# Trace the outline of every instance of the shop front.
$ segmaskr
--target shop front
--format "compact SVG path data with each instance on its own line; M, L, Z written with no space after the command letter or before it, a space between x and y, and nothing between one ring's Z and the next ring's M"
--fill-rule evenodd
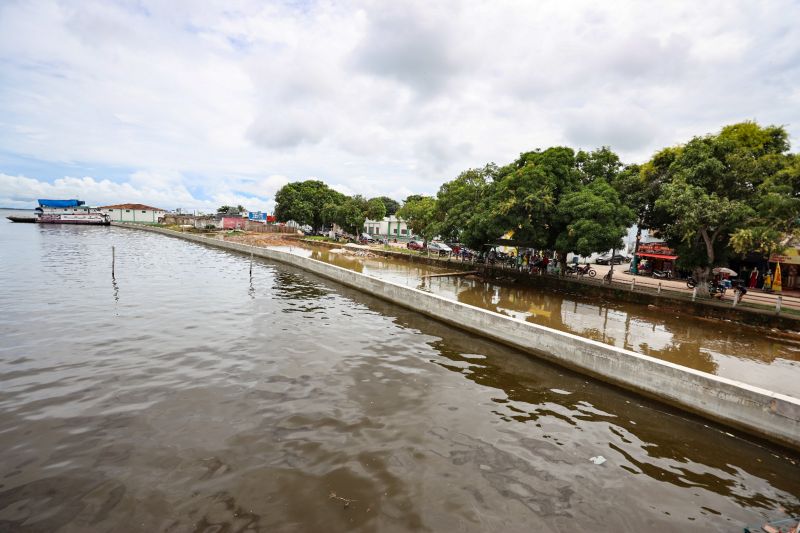
M631 272L635 274L646 275L652 275L653 271L669 272L669 277L673 276L675 268L675 262L678 258L673 249L669 247L663 242L657 243L644 243L639 245L635 258L631 265Z
M782 289L787 290L800 290L800 279L798 279L800 272L800 246L795 245L787 248L780 254L772 254L769 259L769 266L773 271L773 280L778 267L781 270L780 275Z

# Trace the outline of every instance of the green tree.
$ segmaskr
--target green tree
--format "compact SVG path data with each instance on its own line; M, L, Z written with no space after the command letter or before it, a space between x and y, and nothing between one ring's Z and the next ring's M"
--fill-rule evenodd
M387 210L386 206L381 198L371 198L366 204L366 212L365 214L367 219L380 221L386 216Z
M734 240L742 249L756 240L754 232L747 236L741 232L760 220L764 227L776 227L772 213L775 205L774 196L770 201L769 194L786 195L786 185L779 184L778 174L785 169L791 158L785 152L789 150L788 136L783 128L774 126L762 127L751 121L724 127L718 134L692 138L686 145L661 151L642 168L644 179L660 193L649 215L649 225L660 232L680 254L679 265L694 270L700 281L706 281L712 268L723 261L731 243L731 235L737 234L741 237ZM769 239L774 241L776 237L772 234Z
M770 176L760 185L753 203L756 215L744 227L739 229L731 235L731 247L738 253L743 255L749 252L756 252L768 259L772 254L782 252L790 240L800 237L800 155L791 154L786 156L781 169Z
M385 207L386 212L384 216L390 216L395 215L400 207L400 203L393 199L386 196L382 196L377 198L377 199L381 200Z
M346 197L344 201L337 206L335 214L335 222L343 229L352 235L359 235L366 219L366 201L360 196L357 195L353 197Z
M437 194L436 207L437 213L436 218L441 221L439 231L443 238L455 241L460 241L464 239L463 234L471 223L472 217L476 215L476 208L483 203L485 197L489 191L493 176L497 174L497 166L492 163L482 168L465 170L455 179L442 185Z
M576 166L574 150L567 147L552 147L543 151L539 150L522 154L515 162L498 170L491 195L486 198L484 211L479 217L485 225L480 232L491 240L495 240L511 229L515 240L533 243L539 249L553 249L556 237L562 231L556 224L555 210L562 195L577 190L581 182L581 175Z
M429 196L413 195L408 197L401 208L396 212L398 217L404 219L413 233L422 237L426 243L438 234L438 226L436 218L436 200Z
M276 194L275 199L276 203L275 214L278 221L285 222L293 220L301 224L308 224L316 230L323 225L323 208L328 204L340 205L346 197L330 188L320 180L308 180L300 182L294 182L283 186Z
M601 251L620 248L623 236L636 217L634 211L622 203L616 190L603 178L599 178L573 192L565 194L559 203L556 214L560 221L559 227L564 228L556 238L555 249L563 253L570 252L585 256Z
M217 213L221 214L238 215L247 211L248 210L241 205L235 207L227 205L223 205L217 208Z

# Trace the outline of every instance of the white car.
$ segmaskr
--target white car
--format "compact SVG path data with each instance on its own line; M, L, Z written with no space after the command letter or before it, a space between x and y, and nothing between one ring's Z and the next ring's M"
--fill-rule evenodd
M428 243L428 250L432 252L436 252L442 255L448 254L452 253L452 249L447 245L441 242L435 242L433 241Z

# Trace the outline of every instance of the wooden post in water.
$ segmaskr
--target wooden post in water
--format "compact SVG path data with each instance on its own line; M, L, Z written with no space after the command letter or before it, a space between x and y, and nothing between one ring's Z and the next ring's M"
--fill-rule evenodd
M739 291L734 291L732 306L732 307L736 307L739 297Z
M635 289L635 284L636 278L634 277L633 276L630 288L630 291L634 291Z
M780 295L778 295L776 302L776 313L780 315L782 303L782 296Z
M116 277L115 276L115 246L112 245L112 278Z
M662 286L662 282L659 282L658 287L658 294L661 294Z
M249 273L252 280L252 275L253 257L253 253L251 250L250 260Z
M697 287L696 285L693 289L692 298L693 303L696 299L697 295Z

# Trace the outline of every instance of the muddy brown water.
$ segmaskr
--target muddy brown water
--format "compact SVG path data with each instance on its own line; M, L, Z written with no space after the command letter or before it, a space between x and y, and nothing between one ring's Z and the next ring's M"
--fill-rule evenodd
M402 284L428 291L467 304L497 312L508 316L572 333L699 370L793 396L800 394L800 336L786 337L766 329L739 325L724 321L677 314L671 309L620 302L582 295L579 291L554 291L491 283L460 277L441 277L422 279L422 275L455 270L383 258L355 258L318 248L292 247L292 252ZM288 252L290 247L275 247Z
M735 435L711 424L533 359L525 355L295 269L256 260L250 277L249 258L164 236L116 228L0 224L0 531L737 531L743 524L800 513L800 468L795 454ZM116 279L110 276L110 245L117 246ZM589 461L600 454L607 460L599 466Z

